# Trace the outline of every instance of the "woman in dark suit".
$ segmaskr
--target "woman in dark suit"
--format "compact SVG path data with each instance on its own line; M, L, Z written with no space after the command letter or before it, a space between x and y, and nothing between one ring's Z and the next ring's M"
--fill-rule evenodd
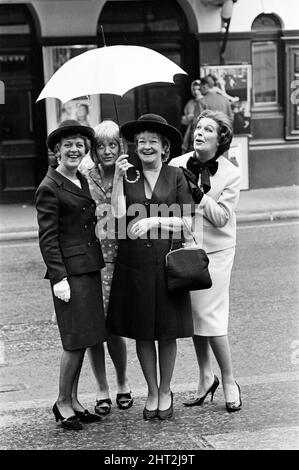
M120 219L118 235L119 245L111 291L107 320L108 333L135 339L138 358L148 387L148 395L143 412L144 419L148 420L157 417L162 420L169 419L173 413L173 395L170 387L176 356L176 338L193 336L193 328L189 293L176 294L170 293L167 289L165 271L165 256L170 247L169 231L173 232L175 248L182 246L182 226L183 204L190 215L193 200L181 169L173 168L162 162L169 157L170 144L177 145L181 143L181 134L159 115L145 114L137 120L124 124L121 129L122 135L129 141L134 141L140 162L140 178L133 184L126 174L130 165L125 154L116 159L112 196L112 204L116 217ZM122 219L126 216L127 232L122 234ZM160 380L158 382L157 357L159 361ZM158 341L158 351L154 342Z
M94 138L94 132L92 128L80 125L76 120L63 121L48 137L47 142L49 149L55 153L58 163L56 168L49 167L47 174L37 189L35 197L39 229L39 242L42 255L47 268L46 278L50 280L56 316L63 347L60 369L59 394L53 408L56 421L61 420L63 428L75 430L82 429L81 422L99 421L101 417L89 413L80 403L77 396L78 381L86 348L91 348L106 340L105 318L102 299L100 270L104 265L100 243L95 235L95 204L90 194L87 181L77 170L80 163L90 147L90 143Z

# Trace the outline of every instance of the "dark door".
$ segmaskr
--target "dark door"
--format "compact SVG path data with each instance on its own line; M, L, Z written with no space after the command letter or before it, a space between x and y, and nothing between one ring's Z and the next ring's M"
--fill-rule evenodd
M0 145L0 197L2 203L13 202L32 202L34 192L36 188L40 163L37 156L39 139L36 122L38 118L35 113L34 104L36 93L38 56L36 52L33 35L33 27L25 6L21 5L1 5L0 10L0 21L4 34L0 34L0 78L4 86L4 104L0 104L1 118Z
M187 21L183 11L175 0L147 0L143 1L115 1L106 3L99 19L99 32L98 36L99 46L103 45L101 25L104 31L106 45L127 44L143 46L153 49L167 57L185 70L189 75L176 75L175 84L149 84L140 86L125 94L123 98L115 97L118 115L116 116L113 100L109 94L101 97L102 118L117 118L121 124L129 120L133 120L145 113L152 113L161 114L172 125L182 130L180 121L184 105L189 96L190 81L198 74L198 51L196 38L189 31ZM172 149L172 156L180 154L180 149Z

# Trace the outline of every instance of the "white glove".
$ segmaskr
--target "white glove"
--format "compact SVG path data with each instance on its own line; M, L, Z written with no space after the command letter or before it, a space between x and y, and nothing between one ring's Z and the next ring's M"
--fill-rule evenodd
M70 287L66 277L53 286L53 291L55 296L61 300L68 302L70 299Z

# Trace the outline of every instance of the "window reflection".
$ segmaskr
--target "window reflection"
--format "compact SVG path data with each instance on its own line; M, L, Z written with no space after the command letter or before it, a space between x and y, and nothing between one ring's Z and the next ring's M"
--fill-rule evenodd
M253 22L251 29L257 33L257 40L252 43L252 57L253 89L253 105L261 107L274 106L278 105L279 100L278 93L278 42L279 32L281 29L281 23L279 18L274 14L263 14L257 16Z
M106 36L110 33L136 33L176 31L181 31L186 27L185 20L180 7L172 0L152 0L142 1L110 1L106 2L101 13L101 24L103 25ZM114 14L117 10L118 14Z
M270 42L263 42L253 43L252 50L253 76L253 98L254 104L267 103L275 104L278 102L277 79L277 44L269 41Z

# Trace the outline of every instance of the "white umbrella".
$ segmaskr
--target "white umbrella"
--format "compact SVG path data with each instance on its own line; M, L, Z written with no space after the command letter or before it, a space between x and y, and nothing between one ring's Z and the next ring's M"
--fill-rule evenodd
M93 49L83 53L71 59L61 66L54 74L45 86L36 101L49 97L57 98L64 103L79 96L97 94L113 94L122 96L128 91L137 86L149 83L158 82L174 83L174 75L179 74L188 74L173 62L161 54L145 47L125 45L117 45L115 46L105 46L101 48Z

